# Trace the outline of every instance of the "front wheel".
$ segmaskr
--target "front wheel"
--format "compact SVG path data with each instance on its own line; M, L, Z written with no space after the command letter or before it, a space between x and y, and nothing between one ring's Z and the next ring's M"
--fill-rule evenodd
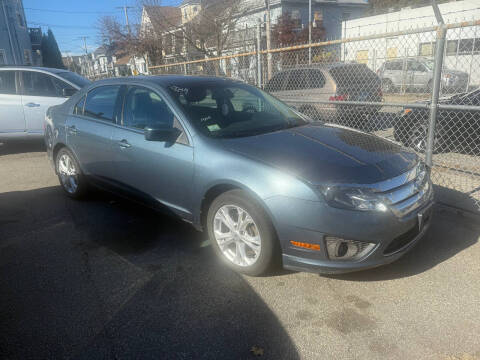
M72 152L68 149L64 147L58 151L55 163L58 176L61 186L68 196L79 199L84 196L87 190L87 183L85 177L81 171L79 165Z
M279 244L272 224L262 207L244 191L238 190L232 190L221 195L215 199L210 207L207 218L207 227L210 240L215 253L231 268L238 272L254 276L266 273L279 259Z

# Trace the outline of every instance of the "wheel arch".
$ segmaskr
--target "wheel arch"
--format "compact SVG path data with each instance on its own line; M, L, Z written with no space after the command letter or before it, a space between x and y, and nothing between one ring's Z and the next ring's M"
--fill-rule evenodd
M226 181L214 184L206 190L202 199L199 211L198 224L199 229L206 230L206 223L208 212L210 206L217 197L226 192L233 190L242 190L244 191L255 200L257 201L268 216L270 221L274 224L274 220L273 216L271 212L268 208L263 200L251 189L244 185L234 182L230 182Z

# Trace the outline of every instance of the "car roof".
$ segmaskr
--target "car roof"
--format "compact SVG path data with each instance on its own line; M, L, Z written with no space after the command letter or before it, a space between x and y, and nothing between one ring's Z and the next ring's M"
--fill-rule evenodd
M35 71L36 70L45 72L56 73L66 72L69 70L63 69L52 68L42 67L38 67L23 65L3 65L5 66L0 66L0 71L3 70L31 70Z
M333 63L321 64L317 64L287 68L286 68L276 73L280 73L295 70L311 70L309 69L318 70L330 70L336 68L355 66L366 66L365 64L354 62L335 62Z
M230 78L213 76L178 75L142 75L136 76L114 78L110 78L97 81L93 83L96 86L103 84L103 85L110 84L115 84L143 82L159 85L163 87L171 85L189 85L211 83L244 83L243 81Z

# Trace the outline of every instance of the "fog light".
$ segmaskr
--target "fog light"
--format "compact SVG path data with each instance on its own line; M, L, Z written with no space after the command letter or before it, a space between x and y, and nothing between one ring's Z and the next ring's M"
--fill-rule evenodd
M328 255L331 260L342 261L352 261L357 260L362 258L371 252L376 245L372 243L344 239L335 237L327 236L325 239L327 251Z

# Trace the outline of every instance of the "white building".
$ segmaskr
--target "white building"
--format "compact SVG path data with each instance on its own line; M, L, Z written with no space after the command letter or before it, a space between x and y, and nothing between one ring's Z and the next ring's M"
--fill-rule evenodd
M342 59L346 61L353 61L365 63L375 72L386 60L397 58L403 58L423 56L433 57L435 45L436 31L431 31L405 35L384 37L380 39L375 39L350 42L342 46ZM417 8L405 8L395 12L344 21L342 28L342 38L351 38L435 26L437 22L431 5ZM448 30L444 66L448 68L465 71L471 74L470 85L480 85L480 71L474 71L480 64L480 25ZM438 5L444 20L447 24L480 19L480 0L462 0Z

